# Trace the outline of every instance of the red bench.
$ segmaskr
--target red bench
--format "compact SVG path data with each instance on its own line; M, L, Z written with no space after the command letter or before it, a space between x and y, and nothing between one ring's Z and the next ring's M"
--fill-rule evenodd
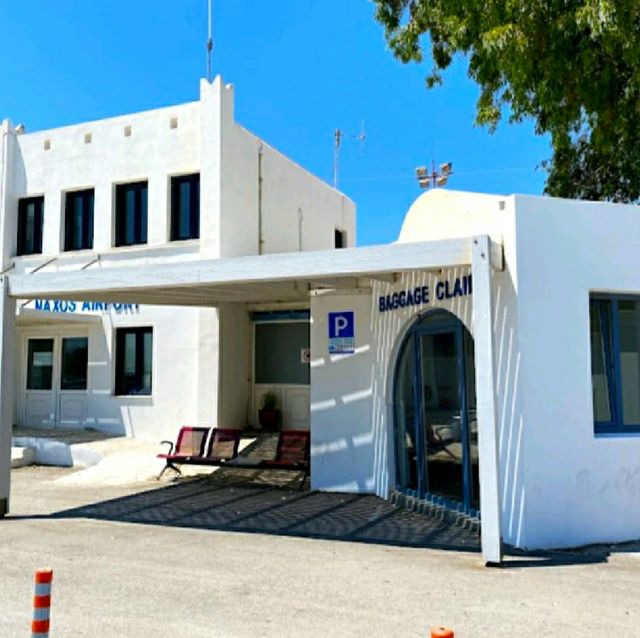
M241 430L233 429L182 426L179 432L175 445L170 441L164 441L160 443L170 445L169 452L156 455L157 457L167 460L165 466L158 476L159 479L167 468L171 468L180 473L179 465L185 464L200 465L223 465L237 457L241 434Z
M274 459L260 459L248 457L239 457L238 453L241 431L236 429L193 427L181 427L175 446L169 440L161 443L171 445L169 452L157 456L166 460L166 464L158 478L170 467L180 473L178 465L185 464L223 466L242 468L267 469L303 472L301 486L309 475L310 463L310 432L306 430L284 430L280 432Z

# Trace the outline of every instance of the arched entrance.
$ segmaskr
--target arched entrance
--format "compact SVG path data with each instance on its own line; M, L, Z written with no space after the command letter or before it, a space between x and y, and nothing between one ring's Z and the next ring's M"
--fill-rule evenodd
M398 353L393 388L397 489L473 515L479 513L478 456L474 357L474 344L472 336L459 319L447 311L437 310L421 317L409 330Z

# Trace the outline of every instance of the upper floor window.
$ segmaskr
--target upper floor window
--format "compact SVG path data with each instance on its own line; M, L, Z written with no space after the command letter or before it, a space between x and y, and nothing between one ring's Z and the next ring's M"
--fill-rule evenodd
M200 174L171 177L171 240L199 239L200 203Z
M66 193L65 213L65 231L64 250L69 251L87 249L93 249L94 192L93 188L80 191Z
M116 192L115 246L126 246L147 243L147 215L148 185L147 181L117 185Z
M346 231L336 228L334 231L334 248L347 248L347 235Z
M640 297L593 295L590 300L590 331L593 401L595 432L600 433L640 432Z
M17 251L17 255L23 255L38 254L42 253L42 240L44 197L41 196L37 197L19 199L18 212Z

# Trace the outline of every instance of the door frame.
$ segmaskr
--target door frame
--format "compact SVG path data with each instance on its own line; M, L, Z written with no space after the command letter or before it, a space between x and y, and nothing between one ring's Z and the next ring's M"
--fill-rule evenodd
M306 388L310 398L311 383L307 384L256 383L255 372L256 358L256 325L273 324L307 324L309 331L309 349L311 340L311 321L310 316L302 318L301 313L309 313L307 309L301 310L265 311L264 314L270 313L276 316L272 318L262 318L257 320L252 316L250 328L250 393L249 403L250 407L248 418L250 427L258 427L258 412L262 395L268 388L275 391L281 401L278 407L281 411L281 429L288 429L285 417L286 411L286 389L291 388ZM309 402L309 420L308 427L310 430L310 399Z
M86 338L89 348L90 340L89 330L86 326L66 327L61 327L49 325L45 326L32 326L19 327L20 372L19 376L20 382L17 404L17 411L18 423L24 426L26 422L28 361L28 344L30 339L53 339L53 358L52 385L54 416L54 421L50 428L61 428L61 395L80 395L89 396L89 360L87 364L87 388L83 390L60 390L61 372L62 340L66 338ZM71 429L75 426L64 426ZM77 429L81 429L84 425L80 425Z
M436 309L420 315L408 329L397 352L392 389L392 403L395 403L396 387L402 355L407 347L412 349L413 364L414 416L413 423L416 451L417 492L416 496L445 506L451 509L462 509L466 514L479 515L472 507L472 497L473 483L472 474L466 366L464 330L468 330L460 319L445 309ZM463 459L462 464L463 496L462 502L454 501L429 492L426 435L425 423L424 423L421 337L426 335L447 334L454 334L457 364L458 384L457 390L460 401L460 427ZM399 455L397 440L394 432L395 458L397 464ZM422 323L429 316L433 316L433 323ZM393 415L395 431L397 414L394 409ZM403 492L402 485L396 488ZM442 315L440 319L435 315Z

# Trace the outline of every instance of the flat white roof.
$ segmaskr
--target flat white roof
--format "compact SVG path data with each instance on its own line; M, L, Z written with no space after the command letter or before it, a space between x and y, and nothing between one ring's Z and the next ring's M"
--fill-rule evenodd
M407 271L428 270L471 264L473 237L459 239L354 248L191 261L171 264L163 263L130 267L122 266L100 267L99 261L95 267L85 270L9 275L9 293L12 297L24 299L40 298L47 299L99 301L164 305L213 306L223 302L238 302L251 303L306 300L311 289L354 288L368 278L392 280L394 274ZM502 269L502 246L491 243L491 260L495 268Z

